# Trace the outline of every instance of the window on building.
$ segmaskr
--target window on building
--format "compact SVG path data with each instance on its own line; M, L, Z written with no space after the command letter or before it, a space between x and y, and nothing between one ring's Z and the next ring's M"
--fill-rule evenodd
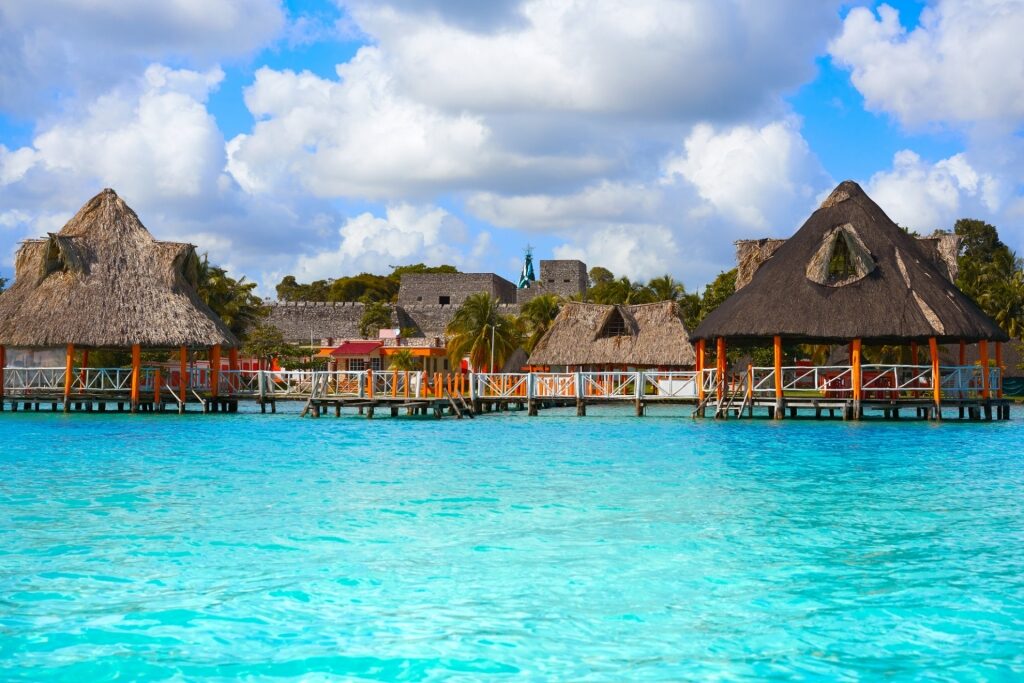
M566 283L571 283L571 279L564 279L563 282Z
M629 335L630 331L620 311L616 308L610 313L601 330L598 336L600 338L616 337Z
M361 358L349 358L348 361L348 370L352 372L360 372L365 370L365 360Z
M371 369L376 372L383 370L383 357L372 357L370 360Z
M449 305L451 302L451 297L449 296L439 296L439 304L442 305Z
M416 299L418 302L422 301L422 296L417 296Z

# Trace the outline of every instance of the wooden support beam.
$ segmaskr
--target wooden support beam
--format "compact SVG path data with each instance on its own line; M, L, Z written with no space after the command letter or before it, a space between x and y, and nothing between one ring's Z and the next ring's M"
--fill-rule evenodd
M239 368L238 348L231 348L229 351L229 371L231 372L229 386L228 390L231 395L237 394L240 388L240 377L237 375Z
M63 408L64 412L68 412L70 408L70 397L73 379L74 345L69 343L66 347L65 382L63 400Z
M723 400L725 390L726 360L726 339L720 336L716 341L716 364L717 372L716 383L717 399L720 404Z
M916 341L912 341L910 346L911 354L911 364L917 367L919 360L919 355L918 344ZM929 341L929 346L931 346L931 338Z
M988 349L988 341L983 339L979 341L979 353L982 369L982 398L986 400L990 398L989 360Z
M780 419L783 415L780 409L783 398L782 355L782 337L776 334L773 338L774 383L775 395L777 405L776 410L776 418Z
M140 345L136 344L131 348L132 356L131 385L131 413L137 412L140 395L141 353L141 349Z
M179 408L182 412L187 399L188 381L188 355L187 348L183 346L179 348L179 399L180 401Z
M154 405L159 406L161 402L161 390L162 378L161 369L157 367L154 377Z
M929 340L929 350L932 369L933 399L935 406L935 411L936 419L941 419L941 381L937 338L931 337Z
M0 411L2 411L4 406L5 369L6 365L6 347L0 344Z
M1003 374L1002 343L1000 342L995 342L995 361L997 372L996 397L1002 400L1003 396L1003 384L1002 380Z
M705 367L705 340L702 339L697 342L696 366L697 372L697 384L698 402L703 402L705 395L703 381L703 374Z
M210 381L211 394L214 399L219 396L219 388L221 364L221 344L216 344L211 347L209 357L209 366L211 374Z
M961 367L966 366L966 343L964 340L960 340L959 345L959 364Z
M851 344L851 382L853 394L853 419L860 419L860 410L862 391L861 357L862 347L860 339L854 339Z

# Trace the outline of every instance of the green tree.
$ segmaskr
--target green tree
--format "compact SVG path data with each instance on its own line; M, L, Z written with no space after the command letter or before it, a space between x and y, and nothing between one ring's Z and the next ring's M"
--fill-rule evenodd
M491 368L500 369L508 358L522 343L522 331L516 320L500 313L499 302L488 293L482 292L469 296L457 310L446 330L449 341L447 346L448 356L453 366L457 366L462 358L468 357L473 367L477 369ZM492 332L494 343L494 355L491 359Z
M391 360L389 365L389 369L403 371L411 371L419 369L419 364L409 349L404 349L398 351L391 356Z
M1020 338L1024 333L1024 263L1000 239L996 227L983 221L972 219L959 219L954 226L954 232L962 239L958 263L958 287L974 300L984 312L994 319L1006 333L1015 338Z
M6 289L8 281L8 279L3 277L0 277L0 293L2 293Z
M253 326L248 332L242 346L242 354L267 361L275 357L286 357L293 358L309 354L296 345L287 343L280 329L272 325L260 323Z
M599 266L595 266L590 269L588 273L591 287L610 282L615 279L613 273L606 268Z
M391 307L387 302L377 301L365 305L363 314L360 320L359 327L360 335L364 338L376 338L380 329L391 327L391 322L392 312Z
M527 353L531 353L538 342L550 328L559 312L561 305L561 299L555 294L545 294L536 297L522 306L520 314L520 322L525 335L524 347Z
M695 324L698 324L735 292L737 270L733 268L718 275L713 282L706 286L701 298L699 317Z
M198 264L196 290L200 297L238 337L244 337L247 331L269 313L261 299L254 292L257 283L246 282L244 275L238 279L231 278L224 268L210 264L206 254Z
M687 293L682 283L675 280L669 273L652 279L648 282L647 287L656 301L664 301L668 300L676 302L680 300Z

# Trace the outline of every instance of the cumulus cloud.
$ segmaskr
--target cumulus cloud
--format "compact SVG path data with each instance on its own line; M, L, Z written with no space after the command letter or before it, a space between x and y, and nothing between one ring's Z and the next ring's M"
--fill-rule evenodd
M383 2L349 2L356 21L380 46L389 71L417 100L455 111L560 111L697 118L739 116L773 102L780 90L793 87L813 74L813 59L838 23L836 2L808 2L789 0L768 3L737 0L638 0L626 4L613 0L571 4L557 0L527 0L517 5L499 4L500 15L522 18L490 34L468 28L459 18L472 17L465 2L432 2L428 6L446 5L444 12L407 11L410 2Z
M935 229L951 229L953 224L966 210L975 215L992 215L1000 209L1002 191L998 180L993 176L977 171L961 153L931 164L912 151L903 149L894 156L892 169L873 174L867 185L867 192L897 224L928 234Z
M1019 121L1024 114L1024 51L1020 46L1020 37L1024 30L1024 14L1020 0L941 0L921 12L919 26L909 32L901 26L897 10L883 3L876 11L861 7L852 9L844 20L841 34L831 42L829 49L836 63L850 70L853 83L864 96L868 108L893 114L906 124L917 125L936 122Z
M579 259L592 266L599 265L610 269L613 273L637 279L645 279L676 270L678 249L673 232L664 226L655 224L642 225L630 224L626 225L607 225L593 231L582 232L574 241L557 246L554 250L555 259Z
M274 38L284 27L285 17L278 0L163 0L154 3L143 0L103 0L85 3L74 0L34 0L30 2L7 2L0 4L0 86L0 110L28 116L52 105L53 94L69 91L80 97L92 97L121 82L125 73L134 74L149 62L169 60L205 69L222 60L245 56Z
M479 253L481 243L485 245L489 237L486 232L478 236L476 246L470 245L466 225L442 208L401 203L387 207L385 216L379 217L367 212L347 220L337 232L340 242L336 248L299 258L295 275L301 279L315 279L337 277L340 273L365 272L389 272L392 266L417 262L432 264L448 263L463 266L470 262L467 258L467 253Z
M452 115L410 98L397 89L393 78L382 66L380 49L363 47L352 61L337 67L340 80L324 79L310 73L260 69L245 96L250 111L259 119L251 133L237 136L228 144L228 171L247 192L258 193L289 185L321 197L352 196L378 198L418 196L434 192L518 182L527 175L534 184L558 175L590 174L605 167L602 161L589 156L567 157L522 154L505 149L493 139L490 128L481 116L465 112Z
M773 234L784 234L793 227L793 217L812 205L815 197L831 181L801 135L794 119L768 123L761 127L739 126L719 131L709 124L697 125L683 143L683 153L670 157L665 164L666 182L681 177L694 186L702 199L717 213L747 228L753 228Z

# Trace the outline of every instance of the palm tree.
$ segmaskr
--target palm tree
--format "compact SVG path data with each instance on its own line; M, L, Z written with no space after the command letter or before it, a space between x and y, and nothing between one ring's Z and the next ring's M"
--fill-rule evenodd
M448 338L447 351L453 365L468 357L473 368L480 369L490 366L492 370L501 367L505 361L521 344L523 335L520 327L512 317L501 314L498 301L487 293L481 292L469 296L458 309L446 329ZM492 337L494 353L491 359Z
M553 294L545 294L536 297L523 305L520 314L520 321L527 336L524 346L527 353L531 353L538 342L550 328L560 309L561 298Z
M652 293L655 300L660 301L679 301L686 293L685 288L683 284L674 279L671 275L667 274L652 279L648 282L647 287Z
M1007 334L1014 338L1020 338L1024 332L1024 265L1014 253L1007 250L1004 254L997 254L990 262L981 267L977 277L978 303L983 310L996 321Z
M198 262L196 270L196 290L200 297L223 321L236 335L243 336L251 328L257 325L267 313L267 309L260 298L253 292L257 283L247 282L244 276L237 280L229 276L224 268L210 264L206 255L202 259Z
M418 362L409 349L404 349L396 352L392 355L389 369L403 371L408 371L417 370Z

